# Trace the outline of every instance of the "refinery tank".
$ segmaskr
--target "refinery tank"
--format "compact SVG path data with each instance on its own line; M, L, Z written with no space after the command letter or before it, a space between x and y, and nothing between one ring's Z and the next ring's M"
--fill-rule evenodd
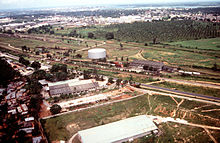
M88 51L88 58L93 59L102 59L106 58L106 50L102 48L94 48L96 49L92 49Z

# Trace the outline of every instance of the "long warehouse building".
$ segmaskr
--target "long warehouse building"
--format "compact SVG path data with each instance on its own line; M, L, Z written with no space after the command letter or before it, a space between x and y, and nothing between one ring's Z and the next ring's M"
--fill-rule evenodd
M153 121L144 115L140 115L140 116L133 117L122 120L104 125L84 130L78 132L73 141L72 140L73 143L77 142L86 143L120 143L133 140L134 139L148 135L152 133L158 133L158 129L156 125L153 122Z
M71 80L61 81L53 83L48 83L50 94L50 95L54 96L52 95L68 94L73 93L78 93L91 90L93 89L97 89L99 87L98 82L94 82L91 80L78 80L75 79Z

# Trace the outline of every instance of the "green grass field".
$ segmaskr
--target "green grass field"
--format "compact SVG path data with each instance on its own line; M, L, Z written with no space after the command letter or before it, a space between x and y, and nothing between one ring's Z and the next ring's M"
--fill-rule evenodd
M147 48L144 50L143 57L149 60L159 61L163 62L168 63L168 65L188 66L193 66L206 67L211 68L215 62L218 63L220 62L220 59L214 56L197 53L189 52L187 51L175 50L167 48L163 48L159 49L158 48L152 49L147 49Z
M177 90L187 92L200 94L205 95L216 97L219 97L220 99L220 89L208 88L195 86L189 85L178 84L174 83L167 82L163 82L161 83L153 84L153 85L161 87L169 88L173 89L174 88Z
M174 42L168 43L171 45L181 45L185 47L190 47L199 49L214 50L220 51L220 38L212 38L210 39L191 40L185 41Z

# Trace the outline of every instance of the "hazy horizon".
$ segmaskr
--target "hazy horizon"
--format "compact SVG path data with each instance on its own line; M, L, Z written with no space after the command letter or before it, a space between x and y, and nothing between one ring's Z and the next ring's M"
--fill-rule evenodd
M133 4L164 4L171 3L169 4L176 3L186 3L205 2L210 2L211 1L206 0L182 0L181 2L177 0L155 0L152 2L153 1L139 0L134 1L130 0L114 0L108 1L96 0L90 1L92 0L81 0L80 2L77 0L35 0L0 0L0 10L13 9L23 9L34 8L38 8L45 7L43 8L49 7L47 8L55 7L82 6L87 6L106 5L110 5ZM220 2L220 0L211 0L212 3L213 2Z

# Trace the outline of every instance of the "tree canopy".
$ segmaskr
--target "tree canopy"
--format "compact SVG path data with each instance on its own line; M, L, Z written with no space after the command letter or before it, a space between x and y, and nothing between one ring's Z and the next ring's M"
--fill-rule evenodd
M29 80L27 87L27 89L28 89L30 94L40 94L42 87L42 85L36 80Z
M31 65L31 68L32 66L35 70L39 70L37 69L41 68L41 64L37 61L34 61Z
M19 63L21 63L25 65L26 66L30 65L30 64L29 60L24 59L24 57L22 56L20 56L19 61Z
M67 73L67 65L63 64L54 64L51 69L51 72L54 73L59 72L63 72Z
M50 111L53 115L56 114L60 113L60 112L62 109L60 105L56 104L54 104L50 109Z
M7 61L1 58L0 59L0 68L1 66L0 71L0 84L3 84L1 85L6 86L9 81L14 79L15 76L19 76L21 74L17 71L15 71Z
M90 32L88 34L88 38L92 38L90 39L94 38L94 33Z
M105 37L107 40L114 39L114 33L113 32L109 32L105 34L107 35Z
M114 39L121 41L143 42L147 42L156 43L167 41L188 40L192 40L206 38L220 37L220 32L217 30L220 28L220 24L218 23L214 23L201 21L185 20L177 21L163 21L143 22L125 23L108 25L102 28L97 27L95 31L93 30L93 34L98 38L103 39L109 37L110 37L109 31L114 31L112 32L114 35ZM88 29L94 29L94 27L83 27Z
M41 80L46 78L46 72L43 70L39 70L35 71L32 75L32 79Z
M66 80L67 78L67 73L63 72L58 72L54 75L56 75L56 79L59 81Z

